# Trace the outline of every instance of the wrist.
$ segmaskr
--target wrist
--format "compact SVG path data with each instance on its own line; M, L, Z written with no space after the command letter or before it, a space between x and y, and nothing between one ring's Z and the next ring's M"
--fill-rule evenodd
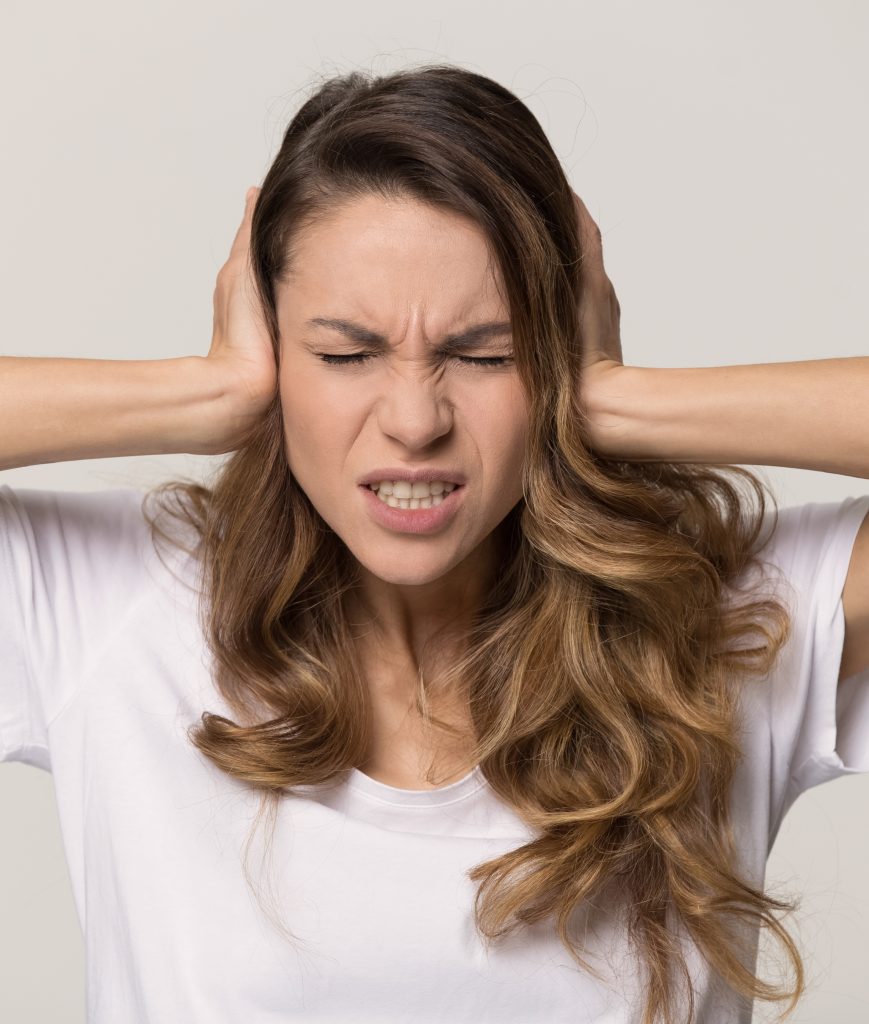
M276 392L275 376L268 377L256 372L256 367L249 373L245 373L246 366L237 359L210 355L194 357L199 363L194 371L203 379L200 385L206 397L207 408L206 429L198 434L199 454L224 454L242 446L265 414L274 400Z
M582 391L589 435L592 448L599 454L608 458L629 460L649 458L648 440L642 428L642 410L655 384L654 375L657 371L653 368L626 366L613 360L602 360L585 368L582 374Z
M215 454L231 404L231 395L226 383L209 363L206 357L195 355L165 360L163 370L175 380L174 398L169 400L177 403L174 434L171 450L197 455L208 455Z

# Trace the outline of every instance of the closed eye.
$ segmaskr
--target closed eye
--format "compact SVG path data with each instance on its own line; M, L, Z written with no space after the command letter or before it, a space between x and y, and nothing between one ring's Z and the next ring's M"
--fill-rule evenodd
M350 355L318 354L319 358L328 365L341 365L360 364L373 357L371 353L355 353ZM496 367L506 365L512 361L512 357L471 357L458 355L453 357L466 365L489 366Z

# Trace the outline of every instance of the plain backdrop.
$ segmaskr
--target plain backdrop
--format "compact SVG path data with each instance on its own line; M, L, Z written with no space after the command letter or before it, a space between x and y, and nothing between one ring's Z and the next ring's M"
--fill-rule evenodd
M866 297L869 227L866 103L869 93L869 7L860 0L676 2L458 2L301 5L278 0L25 3L5 0L0 28L0 104L2 108L2 354L135 359L206 353L210 344L213 282L241 218L245 189L261 182L291 116L322 76L356 69L380 72L436 61L455 63L495 78L520 96L541 120L570 178L603 230L605 262L621 302L624 361L647 366L700 366L865 355L868 351ZM869 876L869 778L842 778L805 793L787 815L769 862L767 885L780 893L803 894L795 929L807 961L810 992L792 1019L797 1024L857 1024L869 1020ZM22 764L0 766L0 1021L83 1024L84 1019L83 949L62 850L51 775ZM4 471L0 482L15 486L86 490L125 485L148 486L181 472L197 475L216 464L205 457L154 457L85 461ZM773 468L761 470L783 506L868 493L867 479ZM763 1005L754 1020L771 1020L773 1008Z

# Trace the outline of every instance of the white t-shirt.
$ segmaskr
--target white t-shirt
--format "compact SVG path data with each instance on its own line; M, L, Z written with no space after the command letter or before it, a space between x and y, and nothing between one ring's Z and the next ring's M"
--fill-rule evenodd
M300 940L293 947L268 925L242 877L242 849L260 798L219 770L191 745L184 731L206 710L234 717L213 687L197 618L194 588L176 580L190 560L181 553L164 566L152 548L138 490L119 489L83 493L20 489L0 485L0 759L25 762L53 773L65 851L85 944L88 1024L184 1021L329 1024L511 1023L638 1024L642 1007L641 982L617 921L588 935L593 965L605 974L602 982L579 970L550 928L535 926L486 951L472 925L475 887L465 875L473 866L527 842L535 834L492 793L479 769L443 789L413 792L390 787L354 770L342 784L308 789L281 802L271 864L283 922ZM767 856L784 814L801 791L841 775L869 770L869 671L836 685L845 630L841 597L855 535L869 505L866 495L835 503L814 503L780 510L779 524L764 556L779 565L793 588L794 632L773 674L745 685L743 757L734 784L733 814L746 874L762 887ZM693 947L685 946L703 1024L748 1023L751 1010L716 991Z

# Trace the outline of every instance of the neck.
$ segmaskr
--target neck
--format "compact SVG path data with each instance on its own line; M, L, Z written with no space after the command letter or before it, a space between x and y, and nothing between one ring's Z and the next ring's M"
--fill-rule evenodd
M350 620L361 643L372 650L382 664L423 667L426 648L430 643L439 658L445 647L460 642L493 583L496 567L494 538L490 536L464 561L439 578L422 584L393 584L379 578L364 567L359 566L359 585L349 599Z

